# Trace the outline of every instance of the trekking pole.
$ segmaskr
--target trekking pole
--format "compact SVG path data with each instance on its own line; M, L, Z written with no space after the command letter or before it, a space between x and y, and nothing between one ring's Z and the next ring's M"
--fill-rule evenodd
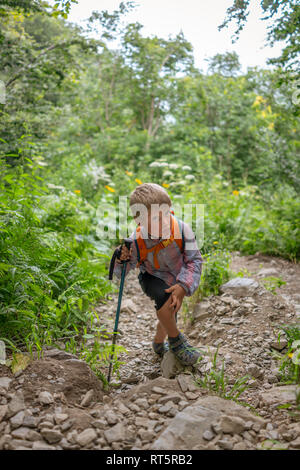
M121 279L120 284L119 292L117 309L114 328L112 346L112 352L110 356L110 363L108 375L107 379L109 384L110 381L112 364L112 359L114 354L116 339L118 328L119 317L121 305L124 283L126 271L126 265L129 260L122 260L121 262L123 266L122 267ZM114 253L110 263L109 276L109 280L112 280L115 262L117 256L118 260L121 254L122 245L120 248L116 249ZM133 240L125 237L124 242L127 249L130 250Z

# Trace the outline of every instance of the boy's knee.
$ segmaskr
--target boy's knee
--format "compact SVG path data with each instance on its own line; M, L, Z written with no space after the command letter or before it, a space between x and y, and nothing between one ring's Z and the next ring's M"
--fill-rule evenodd
M155 306L157 311L161 311L163 309L167 309L169 304L170 304L170 296L168 297L163 293L157 297L156 300L156 304Z
M163 297L161 297L161 300L156 303L156 313L158 314L163 313L167 313L171 312L170 306L171 300L171 298L163 299Z

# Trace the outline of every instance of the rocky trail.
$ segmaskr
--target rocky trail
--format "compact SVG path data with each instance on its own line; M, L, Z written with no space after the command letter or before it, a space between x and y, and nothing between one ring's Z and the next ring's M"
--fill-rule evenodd
M223 285L219 295L212 295L194 306L188 315L178 313L178 325L193 345L203 350L203 359L194 367L182 367L169 351L161 362L152 351L151 343L156 327L156 314L152 301L144 295L137 280L137 272L130 272L126 278L120 318L118 343L129 351L120 355L121 364L118 375L114 374L113 381L118 385L104 391L102 383L85 363L73 355L58 349L45 349L43 359L33 361L23 370L14 374L5 366L0 366L0 449L8 450L79 449L136 449L238 450L249 449L300 449L300 418L296 411L297 386L280 384L279 363L272 355L272 351L285 351L287 343L284 333L278 342L279 325L300 324L300 266L283 259L259 254L246 256L233 252L230 267L236 274L243 271L244 277L236 278ZM238 378L249 375L248 387L238 398L243 404L221 397L216 393L196 384L195 379L204 379L214 366L213 357L218 347L217 368L223 363L228 392ZM109 302L96 307L100 323L113 331L117 300L117 292ZM265 288L263 279L270 276L280 277L287 283L276 290L277 296ZM288 402L290 409L284 407Z

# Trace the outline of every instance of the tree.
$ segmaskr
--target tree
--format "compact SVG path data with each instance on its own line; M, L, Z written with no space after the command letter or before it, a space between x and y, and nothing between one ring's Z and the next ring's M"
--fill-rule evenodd
M29 11L13 10L11 6L12 2L6 2L11 4L5 10L5 14L0 16L0 26L2 34L0 38L0 78L5 85L6 93L6 103L0 106L0 130L2 138L6 143L2 146L4 154L11 154L13 163L19 163L15 156L19 149L18 139L25 134L33 134L41 140L49 133L50 115L50 109L58 103L59 97L59 89L72 73L80 69L79 59L80 55L89 49L94 47L93 40L87 40L79 34L79 29L66 24L62 18L54 18L45 11Z
M126 70L125 92L128 97L128 104L134 114L134 120L138 128L146 131L146 139L145 152L149 150L151 141L155 136L168 110L168 99L172 85L172 78L179 72L184 73L191 69L193 63L192 46L184 37L182 31L173 39L166 40L155 36L151 38L143 37L141 33L142 26L139 22L125 25L121 23L123 16L135 6L134 2L122 2L117 10L110 14L106 11L92 13L90 20L90 29L93 25L100 26L99 39L110 41L119 37L121 42L121 48L119 53L124 59ZM115 85L115 81L110 79L111 83ZM112 70L116 70L115 64Z
M274 19L274 23L269 27L267 41L271 47L275 42L282 41L286 41L286 45L283 49L281 56L276 58L268 59L267 63L280 66L287 70L291 70L295 67L299 68L300 34L300 5L298 0L260 0L261 7L265 15L262 20ZM248 17L251 0L234 0L233 5L227 9L227 16L222 24L218 26L219 31L233 21L237 22L237 28L232 39L233 44L237 40L241 31L244 27Z
M147 140L145 150L148 151L151 140L156 134L163 121L164 116L168 113L168 99L173 78L180 72L188 72L193 65L192 46L184 37L182 31L173 39L166 40L155 36L152 38L144 38L140 32L142 25L138 23L128 25L122 40L126 63L129 65L131 77L128 86L130 87L131 99L131 105L143 130L147 131Z
M208 58L209 64L208 70L213 73L217 73L224 76L235 76L241 69L241 65L239 61L239 58L236 52L228 52L225 54L217 54L209 60Z

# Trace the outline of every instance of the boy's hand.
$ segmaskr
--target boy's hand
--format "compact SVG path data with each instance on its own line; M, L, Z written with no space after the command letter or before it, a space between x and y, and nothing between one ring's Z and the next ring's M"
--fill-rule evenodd
M125 260L129 260L132 254L132 246L129 251L125 245L126 244L122 245L122 246L122 247L121 252L120 259L116 258L117 263L121 264L121 261ZM120 244L120 246L117 248L120 248L121 246Z
M186 294L186 292L184 288L178 284L176 284L167 289L165 289L165 292L169 293L170 291L172 299L170 306L174 308L174 313L176 313L180 308L182 304L183 299Z

